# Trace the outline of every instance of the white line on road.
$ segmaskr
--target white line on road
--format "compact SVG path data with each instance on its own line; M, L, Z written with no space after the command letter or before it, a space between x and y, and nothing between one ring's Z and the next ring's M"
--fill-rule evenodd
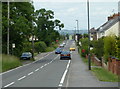
M10 86L14 84L16 82L11 82L11 83L3 87L5 88Z
M32 72L28 73L28 75L30 75L34 73L35 72Z
M39 67L41 68L45 67L43 66Z
M25 78L27 76L24 76L18 79L19 81Z
M43 65L46 66L47 66L47 64Z
M36 71L40 70L39 69L39 68L35 70Z
M58 86L61 87L62 87L63 84L68 71L69 66L70 66L71 61L70 59L67 65L66 69L64 73Z

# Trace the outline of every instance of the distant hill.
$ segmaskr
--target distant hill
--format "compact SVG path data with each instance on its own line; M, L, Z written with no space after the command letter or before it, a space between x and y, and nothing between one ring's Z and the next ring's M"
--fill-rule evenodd
M58 32L62 35L68 34L71 35L75 34L75 30L58 30ZM87 34L89 32L86 30L78 30L80 31L76 31L76 33L83 34Z

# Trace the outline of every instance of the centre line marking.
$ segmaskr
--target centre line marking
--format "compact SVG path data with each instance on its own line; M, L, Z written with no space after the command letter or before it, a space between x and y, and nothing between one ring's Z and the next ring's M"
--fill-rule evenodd
M41 68L45 67L43 66L39 67Z
M5 86L4 85L4 89L6 87L8 87L14 84L16 82L11 82L11 83Z
M61 87L62 87L63 84L68 71L71 61L70 59L67 65L66 69L64 73L58 86Z
M33 72L32 72L27 75L29 75L33 74Z
M18 79L19 81L25 78L27 76L24 76Z
M39 68L35 70L36 71L40 70L39 69Z

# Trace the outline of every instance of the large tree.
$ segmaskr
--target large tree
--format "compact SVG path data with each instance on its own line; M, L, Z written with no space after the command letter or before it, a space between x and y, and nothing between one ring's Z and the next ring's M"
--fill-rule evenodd
M9 22L10 22L9 26L10 32L10 54L11 52L12 43L15 43L16 47L15 50L16 55L19 55L20 52L23 47L22 48L24 41L25 43L26 39L27 41L32 31L32 24L33 16L32 16L34 12L34 8L32 4L33 3L25 2L20 2L22 3L14 2L10 2L10 17ZM3 49L3 53L6 53L7 34L7 30L8 26L7 23L8 21L6 12L7 14L8 12L8 6L6 2L3 2L2 5L2 41Z

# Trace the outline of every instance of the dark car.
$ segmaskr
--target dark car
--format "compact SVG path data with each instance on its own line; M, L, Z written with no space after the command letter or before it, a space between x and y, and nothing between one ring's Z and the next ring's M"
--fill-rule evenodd
M55 54L59 54L63 51L62 50L61 48L57 48L55 51Z
M63 59L71 59L71 55L70 51L62 51L60 55L60 59L62 60Z
M21 59L27 60L28 58L29 60L32 58L32 54L29 52L24 52L23 54L22 52Z

